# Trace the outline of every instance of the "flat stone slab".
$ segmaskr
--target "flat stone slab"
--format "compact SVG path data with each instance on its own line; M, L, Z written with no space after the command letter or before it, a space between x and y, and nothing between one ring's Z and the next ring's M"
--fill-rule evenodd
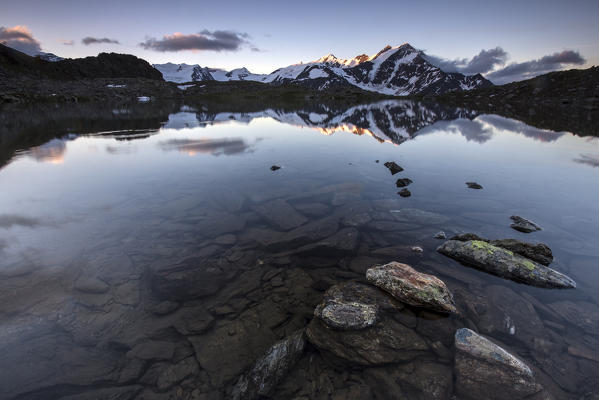
M409 265L396 262L392 262L387 264L373 267L367 270L366 275L366 279L374 285L384 290L400 301L413 306L421 307L444 313L457 313L452 294L447 288L444 282L435 276L422 273L415 270Z
M543 389L535 380L532 370L521 360L490 340L467 328L461 328L456 331L455 338L456 357L455 355L456 392L467 399L493 399L508 400L521 399L539 392Z
M536 244L525 242L515 239L499 239L491 240L479 237L479 236L473 233L465 233L453 237L449 240L457 240L461 241L478 240L490 243L492 245L506 249L530 259L546 266L553 262L553 255L550 247L543 243L536 243Z
M480 240L471 240L465 241L449 240L437 248L437 251L464 264L500 277L538 287L549 288L576 288L576 282L569 277L548 267L508 250Z
M281 199L271 201L253 206L252 209L266 220L272 225L277 228L286 231L297 227L305 223L309 220L299 213L290 205L285 201Z

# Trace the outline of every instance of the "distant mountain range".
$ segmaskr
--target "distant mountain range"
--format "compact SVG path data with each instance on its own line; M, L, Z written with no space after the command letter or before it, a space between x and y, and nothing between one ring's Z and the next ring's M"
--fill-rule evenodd
M185 64L154 64L153 66L161 72L165 80L180 83L195 81L224 81L247 80L273 84L292 83L318 90L353 86L365 90L391 95L429 94L433 95L456 91L461 91L493 86L491 82L479 74L469 76L453 72L449 73L432 64L423 57L423 52L406 43L396 47L387 46L373 56L359 55L351 59L340 59L330 54L308 63L295 64L276 70L269 74L253 74L244 67L230 71Z

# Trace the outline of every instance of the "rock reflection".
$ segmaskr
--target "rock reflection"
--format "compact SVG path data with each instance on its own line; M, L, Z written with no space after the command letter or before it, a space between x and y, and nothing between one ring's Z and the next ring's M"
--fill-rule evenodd
M33 147L28 151L27 155L39 162L46 162L56 164L60 164L64 162L64 155L66 151L66 141L62 139L53 139L48 142L40 146Z
M573 160L575 161L575 162L588 165L592 167L599 167L599 155L585 154L581 154L579 158Z
M210 154L215 156L224 155L232 155L251 152L252 146L240 138L225 138L215 139L203 138L201 139L174 139L163 141L158 144L163 151L172 151L174 150L192 156L199 153L206 154Z

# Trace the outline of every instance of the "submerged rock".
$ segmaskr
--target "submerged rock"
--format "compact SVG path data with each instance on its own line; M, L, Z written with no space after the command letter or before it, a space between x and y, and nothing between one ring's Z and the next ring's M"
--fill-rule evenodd
M275 200L259 204L252 207L252 209L262 217L270 224L276 228L282 230L287 231L302 225L308 221L308 219L299 213L290 205L286 201L281 199Z
M317 306L314 312L315 317L320 318L327 325L333 328L345 330L349 329L354 330L373 326L377 319L378 307L373 304L366 304L354 301L339 301L331 299Z
M411 192L406 188L403 189L398 192L398 194L402 197L409 197L411 196Z
M533 222L529 220L519 216L512 216L510 217L514 222L509 226L514 229L521 232L528 233L541 230L539 226Z
M437 248L437 251L462 263L492 274L518 282L540 287L551 288L576 288L576 283L572 279L563 274L511 251L480 240L470 240L466 241L450 240Z
M388 162L384 163L384 166L388 168L393 176L395 174L403 171L404 169L400 166L394 162L390 161L392 162Z
M414 182L411 179L407 178L401 178L396 181L396 186L399 187L405 187Z
M408 265L396 262L392 262L381 266L378 266L368 269L366 273L366 279L371 283L390 293L394 297L403 302L414 306L426 308L436 311L448 313L456 313L457 311L452 295L447 288L443 281L432 275L420 273Z
M456 357L455 355L456 391L460 398L473 399L490 399L507 400L522 399L539 392L543 389L536 381L532 370L522 361L493 342L469 329L462 328L456 331L455 338Z
M288 337L274 344L251 366L249 370L240 377L232 391L232 398L235 400L250 400L260 398L267 395L275 388L278 383L291 369L296 363L304 352L306 341L303 329L293 333Z
M491 240L482 238L475 234L471 233L466 233L452 237L451 240L467 241L472 240L484 241L492 245L506 249L530 259L546 266L550 264L553 260L552 250L546 244L542 243L533 244L514 239L503 239Z
M471 189L483 189L483 186L482 186L476 182L466 182L466 185Z

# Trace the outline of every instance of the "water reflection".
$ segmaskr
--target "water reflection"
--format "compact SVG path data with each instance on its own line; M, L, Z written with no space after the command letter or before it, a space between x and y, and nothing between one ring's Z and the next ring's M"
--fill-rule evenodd
M44 111L49 122L16 115L10 129L1 134L3 167L0 176L0 399L135 398L228 399L238 377L272 344L307 326L328 286L363 279L367 267L397 259L442 279L453 293L462 316L445 318L407 305L393 316L392 326L421 345L415 351L400 352L402 363L353 367L311 347L271 394L273 398L372 398L384 382L388 393L400 393L407 398L451 397L453 392L453 333L466 325L504 344L530 364L558 400L597 394L599 379L599 275L596 270L599 203L595 164L599 141L538 129L511 119L420 102L388 101L365 105L313 105L298 109L279 107L228 112L209 105L154 104L82 106L81 114ZM489 238L516 238L549 244L555 257L554 267L576 279L580 287L567 293L527 287L465 267L436 253L441 229L449 236L470 231ZM527 236L508 227L514 212L534 220L544 228ZM397 196L396 178L411 178L409 199ZM50 160L68 153L65 163L57 169L31 160ZM394 160L405 170L393 177L382 164ZM469 190L463 183L474 179L485 189ZM271 172L273 163L283 167Z
M599 167L599 155L587 154L581 154L578 158L574 159L574 161L579 163L588 165L594 167Z

